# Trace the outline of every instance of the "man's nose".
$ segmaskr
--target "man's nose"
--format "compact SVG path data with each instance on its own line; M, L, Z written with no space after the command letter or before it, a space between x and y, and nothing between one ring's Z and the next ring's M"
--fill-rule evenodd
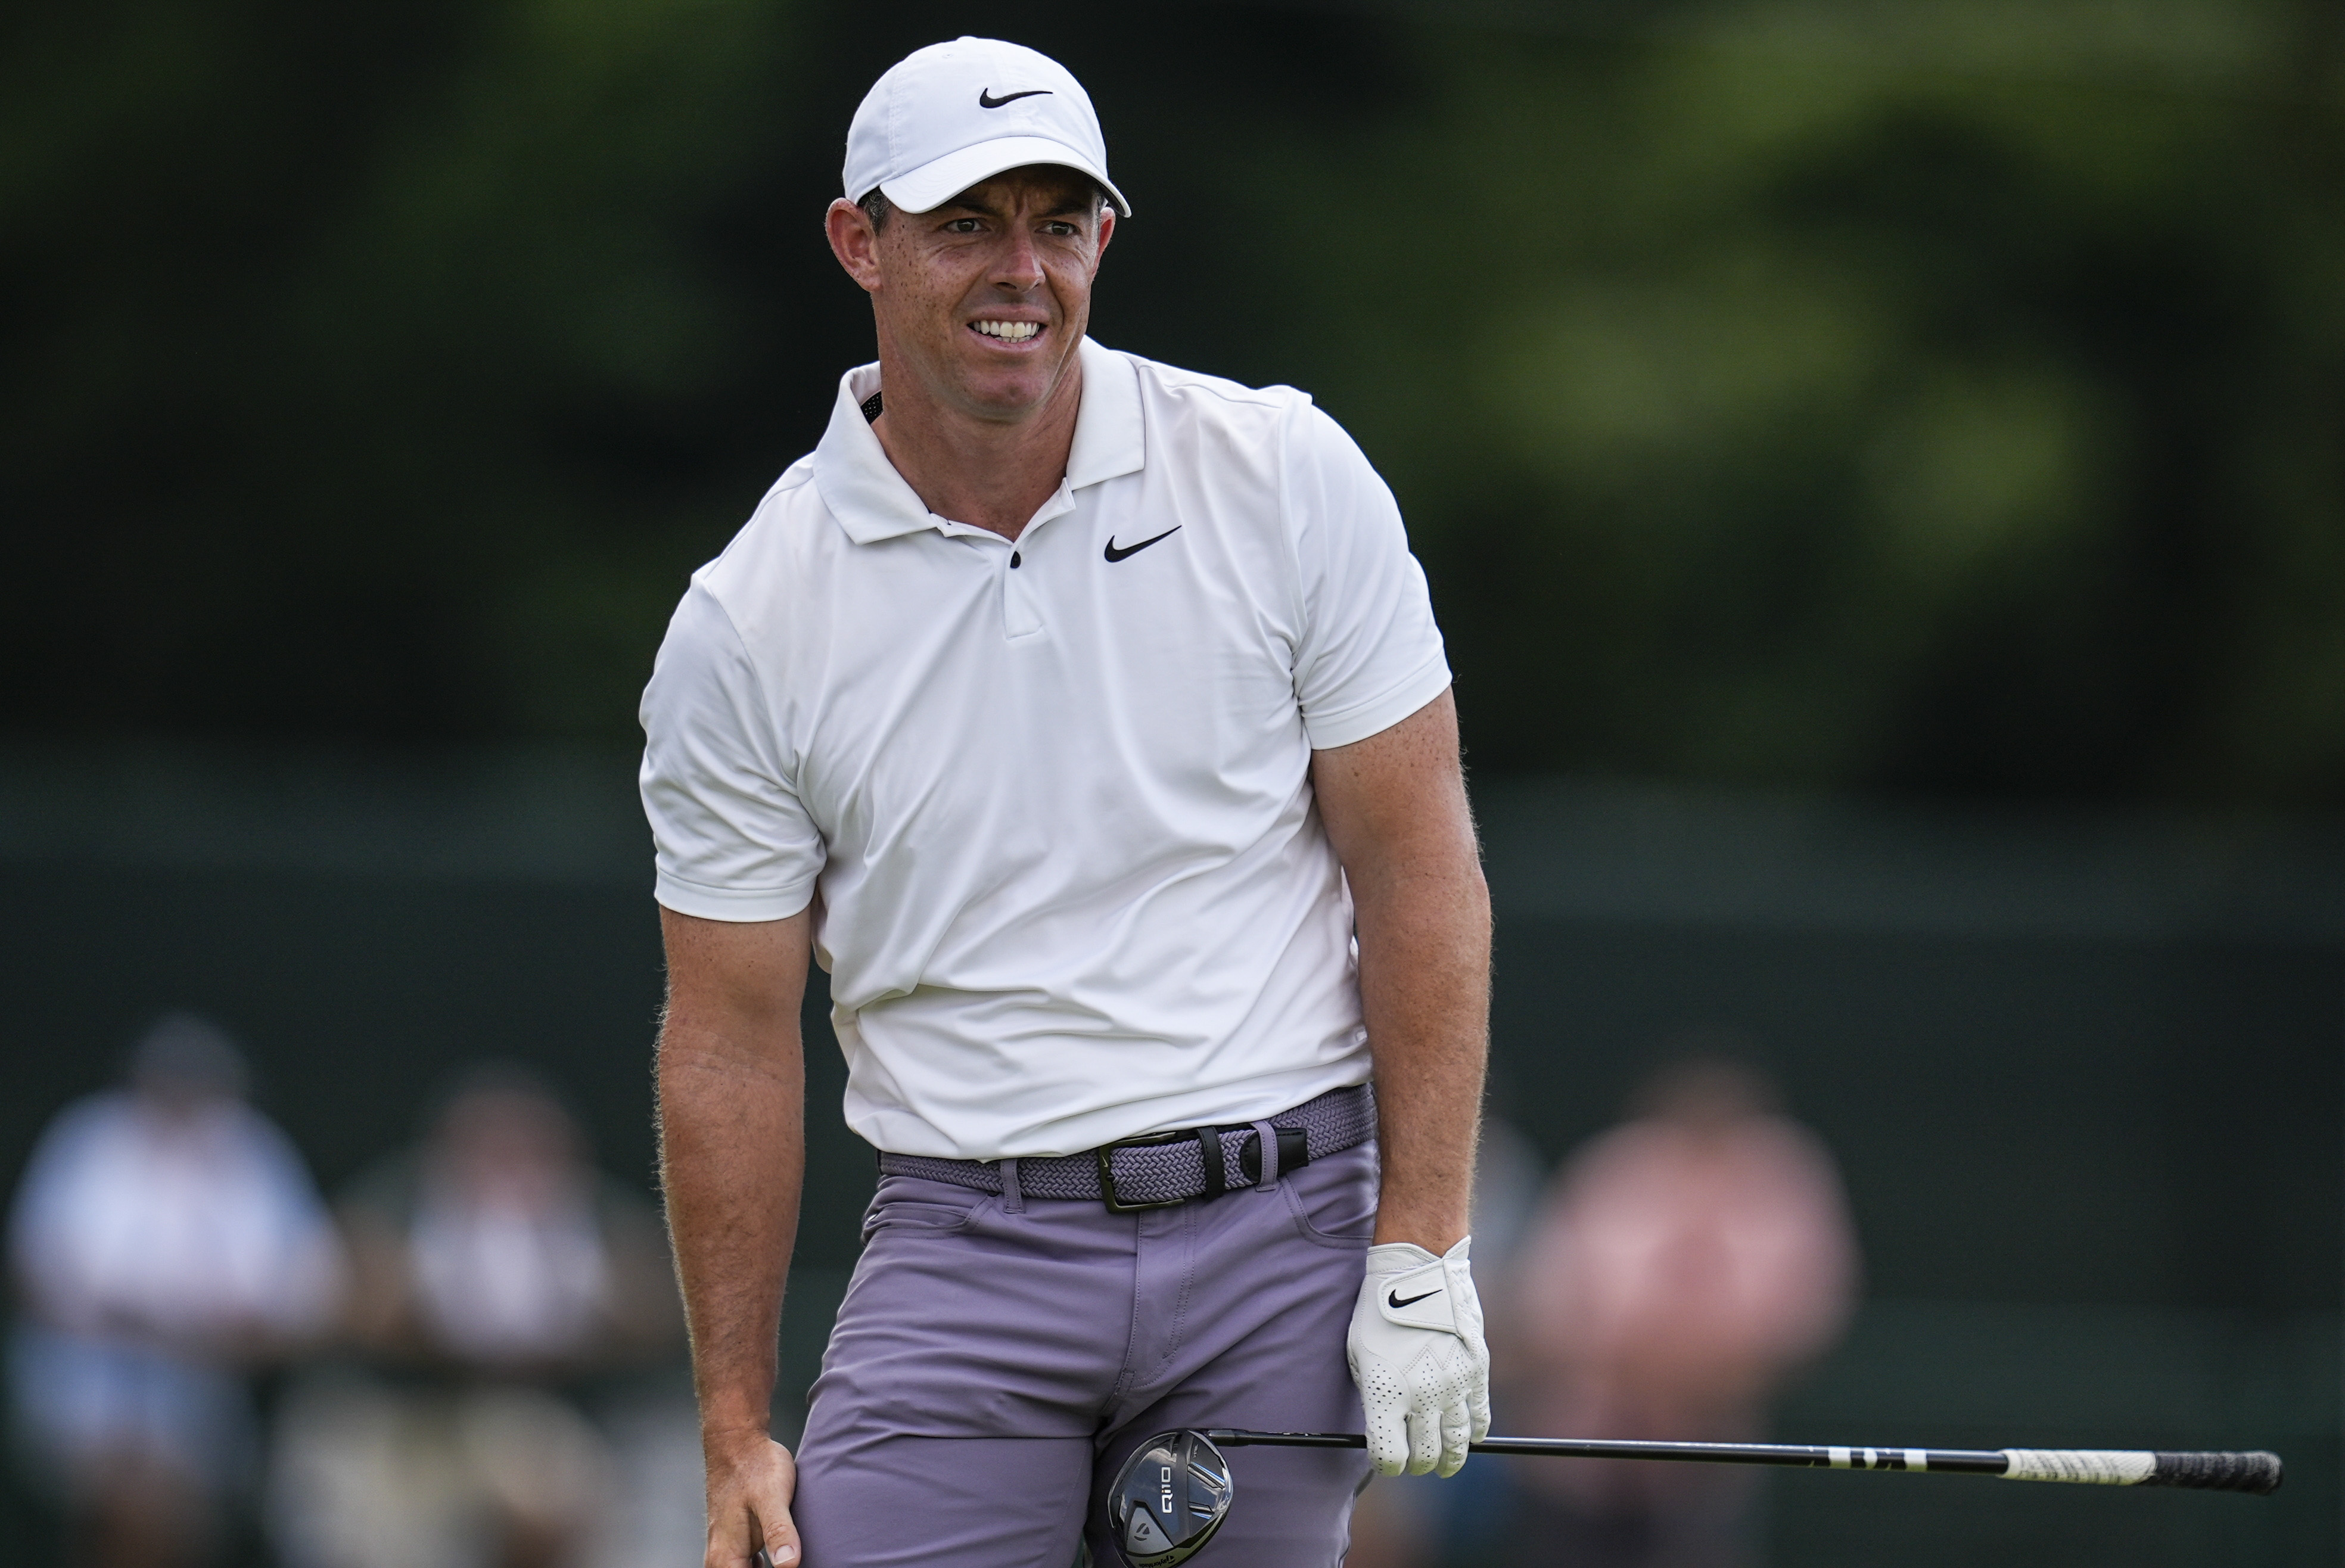
M1041 287L1045 275L1032 236L1020 228L1007 236L996 261L993 278L997 285L1024 292Z

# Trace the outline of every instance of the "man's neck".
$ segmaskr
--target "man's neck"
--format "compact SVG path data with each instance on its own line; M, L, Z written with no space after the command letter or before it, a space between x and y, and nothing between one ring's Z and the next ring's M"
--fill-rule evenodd
M1081 359L1074 359L1046 401L1025 419L1012 422L982 420L933 399L909 370L892 367L884 348L881 355L883 410L872 427L891 463L932 513L1016 540L1043 504L1056 492L1065 474L1081 401Z

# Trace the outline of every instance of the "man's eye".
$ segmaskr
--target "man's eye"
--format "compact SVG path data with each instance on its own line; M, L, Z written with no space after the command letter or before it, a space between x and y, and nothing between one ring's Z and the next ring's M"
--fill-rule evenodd
M950 221L947 227L947 232L965 234L979 232L980 221L973 218L963 218Z
M1055 237L1069 237L1078 232L1074 225L1063 222L1054 222L1046 225L1046 231Z

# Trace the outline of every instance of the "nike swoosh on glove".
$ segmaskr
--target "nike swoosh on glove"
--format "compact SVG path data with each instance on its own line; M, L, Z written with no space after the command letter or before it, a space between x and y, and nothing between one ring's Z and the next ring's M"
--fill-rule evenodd
M1487 1437L1490 1421L1487 1390L1489 1363L1481 1310L1468 1265L1469 1237L1439 1258L1411 1243L1373 1246L1349 1331L1347 1349L1352 1373L1363 1399L1370 1458L1381 1473L1454 1474L1467 1458L1467 1444Z

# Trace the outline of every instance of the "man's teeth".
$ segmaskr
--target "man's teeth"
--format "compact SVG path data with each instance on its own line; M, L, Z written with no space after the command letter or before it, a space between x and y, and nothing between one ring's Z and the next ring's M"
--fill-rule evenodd
M980 319L973 324L980 333L1012 342L1027 340L1041 331L1041 324L1030 322Z

